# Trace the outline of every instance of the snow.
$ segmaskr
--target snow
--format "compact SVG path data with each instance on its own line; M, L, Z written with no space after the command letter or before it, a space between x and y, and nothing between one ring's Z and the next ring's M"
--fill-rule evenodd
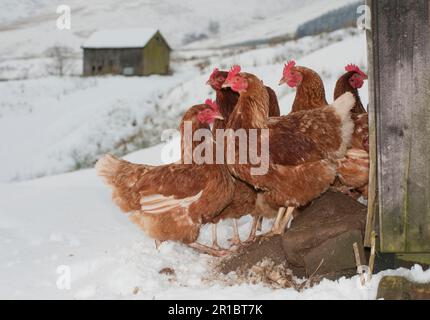
M0 156L2 160L2 166L0 170L0 181L22 180L67 171L75 170L84 164L91 165L96 155L123 148L125 153L136 150L141 139L149 138L144 134L139 138L140 130L146 126L154 127L151 121L155 113L154 109L160 102L164 92L172 89L189 76L185 73L172 77L164 77L160 76L124 78L120 77L82 78L71 77L63 79L52 77L22 81L11 81L0 83L0 94L3 98L0 104ZM134 147L126 141L137 135L140 140L134 142ZM177 121L176 114L173 118Z
M282 74L283 63L294 58L298 63L311 67L322 75L329 102L337 79L344 71L343 67L350 63L356 63L365 70L367 65L365 34L351 29L338 31L323 36L309 37L273 46L264 46L244 51L216 50L191 52L196 59L189 58L190 51L179 52L172 66L176 70L172 76L131 77L113 76L87 78L72 76L64 77L46 76L21 80L0 82L0 156L3 160L0 169L0 182L17 181L75 170L92 165L99 155L110 151L120 155L132 152L140 148L160 142L160 136L164 129L176 129L182 112L190 106L201 103L207 98L214 98L214 93L205 83L213 67L229 68L232 64L239 63L243 69L256 74L268 85L275 89L279 99L282 113L287 114L290 110L295 94L294 90L277 84ZM195 64L208 59L208 66L201 71ZM364 105L368 102L366 84L361 91Z
M215 95L205 82L214 67L227 68L237 63L245 70L256 74L277 92L283 114L289 113L295 93L293 89L278 85L284 63L291 59L316 70L322 76L329 102L336 82L346 64L354 63L367 70L365 34L353 28L282 43L240 47L235 45L292 34L300 23L355 0L272 0L206 1L202 6L202 0L132 0L128 1L106 0L69 0L72 13L72 30L58 30L55 26L57 5L64 4L58 0L2 0L0 7L0 132L0 298L57 299L301 299L375 299L378 282L384 274L399 274L420 282L430 281L430 271L425 272L419 268L392 270L376 275L368 286L361 287L358 278L324 281L313 288L300 293L290 289L276 290L260 285L226 285L224 281L207 279L211 269L212 258L199 254L180 244L164 243L157 252L152 241L142 232L112 203L110 191L95 174L92 165L100 155L108 152L123 155L129 161L154 165L173 162L179 158L179 141L176 129L183 111ZM81 45L97 30L117 29L118 25L125 29L158 29L175 50L172 54L172 76L133 77L112 76L80 78L82 67ZM54 45L72 48L71 65L65 77L51 75L48 71L54 60L47 53ZM232 231L231 221L223 221L219 227L220 244L226 246ZM182 41L184 35L191 32L204 32L208 39L183 46ZM63 270L71 270L71 290L57 288ZM246 238L250 228L250 217L239 220L240 237ZM112 37L116 45L131 45L131 31L130 36ZM210 226L204 226L199 241L210 244ZM174 269L176 274L174 278L158 273L165 266ZM220 23L219 33L210 32L207 25L212 21ZM360 92L364 105L368 102L367 83ZM265 221L265 231L270 225L270 221Z
M209 48L223 46L229 46L255 43L261 40L286 36L292 37L297 29L303 22L311 20L323 14L348 4L357 2L357 0L321 0L317 1L302 1L289 4L290 10L285 10L284 12L276 14L267 19L263 19L248 25L244 28L237 32L233 32L227 37L222 34L206 41L202 41L195 44L191 44L186 48ZM267 5L273 5L271 1Z
M0 6L0 41L3 45L0 49L0 56L18 55L23 56L32 56L41 54L48 47L53 47L56 43L66 44L78 52L83 41L96 30L123 28L150 28L159 29L168 42L175 49L182 47L183 36L188 33L205 33L208 37L208 43L194 43L200 47L207 47L229 45L248 40L260 39L287 34L295 31L299 24L331 10L356 1L357 0L303 0L299 2L295 0L216 0L188 0L184 1L170 0L130 0L126 1L108 0L69 0L65 3L59 0L2 0ZM66 4L71 8L72 30L57 30L56 21L59 16L56 12L57 6ZM208 30L208 26L211 21L219 22L220 28L216 35Z
M92 169L24 182L0 185L0 296L4 299L215 299L375 299L378 284L383 275L402 275L419 282L430 282L430 270L424 272L418 265L411 270L402 269L386 271L374 276L370 283L362 287L357 277L335 281L323 280L319 285L301 292L290 289L273 289L260 285L226 285L222 280L205 280L210 273L212 258L198 253L180 244L164 243L157 252L152 240L129 221L111 201L109 188L102 183ZM151 164L156 164L164 145L130 154L127 159L140 163L153 159ZM60 266L70 267L71 279L71 290L57 288ZM231 221L221 222L219 233L222 245L227 246L226 239L232 234ZM239 221L241 237L246 238L250 225L249 216ZM202 231L199 241L208 244L210 240L210 229L207 225ZM167 267L174 269L176 274L174 278L157 273ZM268 220L264 228L269 226Z
M149 40L154 36L157 30L148 28L146 29L121 29L101 30L94 33L86 40L82 46L84 48L141 48L145 47Z

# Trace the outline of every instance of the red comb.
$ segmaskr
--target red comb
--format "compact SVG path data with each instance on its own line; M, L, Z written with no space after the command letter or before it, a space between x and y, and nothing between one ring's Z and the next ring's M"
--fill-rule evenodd
M234 65L229 72L227 77L226 82L228 82L233 78L239 73L241 72L241 67L238 65Z
M285 76L289 75L291 72L291 70L294 66L295 68L296 62L294 60L290 60L286 65L285 63L283 74Z
M216 102L211 99L207 99L205 102L205 106L206 105L210 106L213 111L217 112L219 111L219 107Z
M214 68L214 69L210 76L210 79L214 78L215 76L219 71L219 69L218 68Z
M346 71L349 72L355 72L366 78L367 78L367 75L356 65L352 64L348 64L345 68Z

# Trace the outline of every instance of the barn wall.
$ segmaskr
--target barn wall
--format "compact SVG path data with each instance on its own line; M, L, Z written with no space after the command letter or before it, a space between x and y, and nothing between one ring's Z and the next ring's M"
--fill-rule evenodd
M153 38L147 44L144 49L143 62L144 70L143 75L160 74L164 75L169 73L170 50L167 44L161 34L157 32Z
M134 75L143 75L143 50L140 48L128 48L124 49L84 49L84 71L83 69L84 76L111 74L123 74L124 68L129 67L134 68Z
M408 253L417 253L430 252L430 93L430 6L428 0L371 0L372 18L372 65L371 82L375 93L372 100L376 121L377 165L380 241L381 252Z

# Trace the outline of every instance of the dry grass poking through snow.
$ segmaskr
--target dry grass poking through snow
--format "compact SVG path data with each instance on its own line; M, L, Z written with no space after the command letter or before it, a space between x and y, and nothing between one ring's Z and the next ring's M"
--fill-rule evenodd
M242 284L263 285L273 289L280 289L293 288L299 292L311 288L319 283L322 279L321 277L313 275L308 279L300 279L294 276L291 270L286 267L285 263L277 264L272 260L266 258L246 270L240 269L237 270L228 274L222 274L213 262L211 274L204 278L203 281L209 283L220 282L227 286L242 285Z

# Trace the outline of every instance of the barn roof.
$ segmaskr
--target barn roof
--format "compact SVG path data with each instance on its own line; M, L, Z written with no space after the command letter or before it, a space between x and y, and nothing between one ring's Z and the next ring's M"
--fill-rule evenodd
M113 29L111 30L103 30L97 31L90 36L84 43L82 47L85 48L143 48L155 34L159 30L155 29Z

